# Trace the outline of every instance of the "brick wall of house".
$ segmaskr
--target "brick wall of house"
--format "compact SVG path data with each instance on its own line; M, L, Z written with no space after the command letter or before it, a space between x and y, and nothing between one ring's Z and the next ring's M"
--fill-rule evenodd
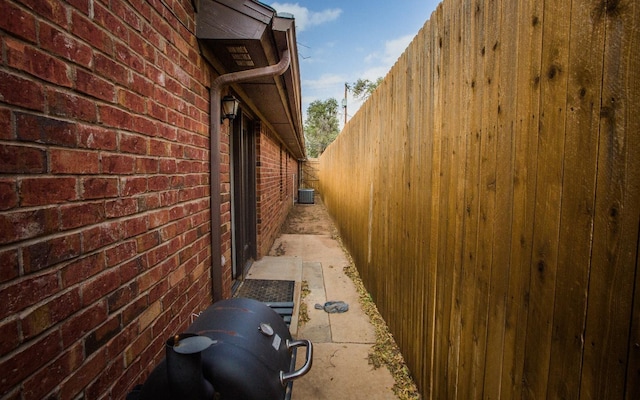
M221 239L221 255L224 261L221 266L223 281L222 287L223 291L223 297L227 298L231 296L232 280L232 246L231 223L231 193L230 138L229 120L225 120L225 125L220 134L220 195L221 199L220 208L220 221L221 227L220 231Z
M94 0L0 0L0 305L0 397L29 399L52 398L122 399L133 385L140 382L162 355L165 338L187 327L191 314L210 304L209 169L209 101L207 88L210 71L199 55L191 0L108 1Z
M274 241L280 232L280 228L286 218L288 213L293 205L294 195L297 191L298 171L298 161L290 155L263 123L256 128L260 131L257 142L257 179L258 183L257 192L257 199L258 203L257 210L257 227L258 237L257 242L258 258L267 255Z

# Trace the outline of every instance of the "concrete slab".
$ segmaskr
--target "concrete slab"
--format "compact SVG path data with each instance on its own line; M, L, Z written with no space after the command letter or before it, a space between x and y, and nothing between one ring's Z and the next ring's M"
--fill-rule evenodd
M302 279L307 282L308 288L312 291L320 292L320 291L324 292L325 288L324 280L324 276L322 268L322 264L319 262L303 262L303 270ZM325 297L323 293L323 298Z
M395 382L387 369L383 368L374 369L368 362L368 355L371 345L364 344L314 343L314 355L312 367L308 374L293 383L292 400L317 399L351 399L384 400L397 398L393 393L392 388ZM301 355L297 361L302 363L305 355Z
M301 338L305 329L318 340L326 340L325 330L320 329L320 325L327 318L327 313L314 308L315 304L323 304L327 301L345 301L350 307L349 312L342 314L328 314L332 340L332 342L375 343L375 331L368 318L359 305L359 296L351 279L344 274L343 268L349 265L349 260L343 249L335 239L328 235L288 234L282 234L274 245L288 257L298 257L303 259L305 263L313 261L322 265L323 291L319 292L319 288L308 287L311 292L305 301L309 312L309 328L302 327L298 334ZM320 330L322 335L316 336Z
M306 261L315 261L320 262L324 265L334 265L343 264L347 261L345 255L338 243L331 235L316 235L294 234L282 234L274 243L274 248L278 248L279 253L286 256L297 256L301 257Z
M261 259L253 263L246 277L248 279L271 279L290 280L298 282L302 281L302 258L293 256L279 257L266 256Z
M374 369L368 362L368 355L375 341L375 330L359 304L359 296L351 279L344 274L343 268L349 265L349 257L332 234L336 230L322 205L304 206L296 205L292 213L298 222L288 222L283 234L275 241L269 256L254 263L248 275L248 279L284 279L297 281L296 288L299 292L299 282L306 281L310 291L304 300L310 320L298 328L297 333L293 326L291 330L294 337L312 340L314 347L313 366L308 374L296 380L293 385L292 400L317 399L396 399L392 389L395 382L387 368ZM314 308L315 304L322 304L331 300L341 300L349 303L349 311L337 314L330 314ZM304 353L299 353L299 364L303 363ZM305 214L312 211L312 216Z
M329 319L329 315L323 311L316 310L312 307L316 303L322 303L326 302L323 272L321 264L317 262L305 262L303 265L303 279L308 285L309 293L304 301L307 306L309 321L299 327L297 334L297 338L303 338L311 340L314 343L326 343L332 341L331 329Z
M323 269L325 280L326 293L328 301L345 301L350 307L348 312L339 314L329 314L333 342L341 343L345 342L354 343L376 343L375 330L370 322L369 318L362 309L359 303L359 296L353 283L350 278L346 276L341 268L337 269L331 266Z

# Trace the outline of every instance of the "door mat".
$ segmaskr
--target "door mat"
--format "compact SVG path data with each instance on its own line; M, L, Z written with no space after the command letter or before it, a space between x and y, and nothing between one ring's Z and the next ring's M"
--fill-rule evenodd
M271 308L282 317L287 326L290 326L292 318L294 306L293 298L295 281L275 280L269 280L247 279L241 285L233 297L240 297L251 298L262 302Z
M277 280L246 279L241 285L237 291L234 297L245 297L250 298L267 303L293 302L294 290L295 281Z

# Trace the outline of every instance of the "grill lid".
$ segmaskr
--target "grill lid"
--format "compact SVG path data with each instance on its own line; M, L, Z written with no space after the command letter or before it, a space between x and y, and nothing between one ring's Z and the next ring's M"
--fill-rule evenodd
M264 400L285 399L290 394L292 381L306 374L311 369L313 354L312 343L308 340L293 340L283 319L272 309L259 301L243 298L236 298L217 302L204 311L185 333L170 338L166 344L166 357L154 370L138 393L132 392L126 399L135 400L211 399L214 394L221 400ZM306 361L300 369L295 370L295 356L298 347L306 347Z

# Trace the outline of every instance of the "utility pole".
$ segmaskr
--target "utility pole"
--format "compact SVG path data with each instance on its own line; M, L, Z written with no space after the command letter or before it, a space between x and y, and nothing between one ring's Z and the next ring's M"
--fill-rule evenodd
M344 123L346 127L347 119L347 99L348 83L345 83L344 98L342 103L343 107L344 115Z

